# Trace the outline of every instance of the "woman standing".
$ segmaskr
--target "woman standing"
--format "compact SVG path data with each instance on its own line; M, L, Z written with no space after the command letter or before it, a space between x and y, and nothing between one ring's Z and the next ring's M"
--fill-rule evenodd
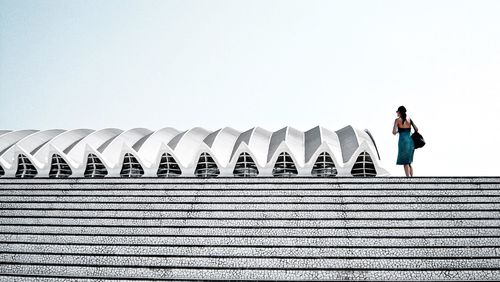
M394 122L393 131L391 132L395 135L399 132L398 150L397 165L403 165L407 177L413 177L413 169L411 165L413 160L414 150L414 143L411 137L411 126L413 125L415 131L418 131L418 129L409 117L408 119L406 112L408 112L404 106L400 106L397 111L398 118Z

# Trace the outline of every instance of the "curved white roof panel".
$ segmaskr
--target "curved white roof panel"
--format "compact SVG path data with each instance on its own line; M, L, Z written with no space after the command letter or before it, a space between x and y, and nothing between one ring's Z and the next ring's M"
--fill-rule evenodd
M274 132L257 127L242 132L229 127L213 131L198 127L185 131L181 131L168 127L154 131L143 128L125 130L110 128L96 131L89 129L59 130L22 130L16 131L0 130L0 177L92 177L97 174L101 177L190 177L202 175L206 177L260 176L264 177L277 176L318 176L322 177L345 176L384 176L389 174L380 165L379 154L372 135L366 130L361 130L348 126L336 131L318 126L304 132L288 126Z

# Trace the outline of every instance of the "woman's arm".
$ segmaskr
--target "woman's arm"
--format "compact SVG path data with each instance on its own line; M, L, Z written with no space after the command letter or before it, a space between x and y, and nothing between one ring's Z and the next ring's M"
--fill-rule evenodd
M397 120L397 118L394 122L393 130L392 131L393 135L396 135L398 133Z

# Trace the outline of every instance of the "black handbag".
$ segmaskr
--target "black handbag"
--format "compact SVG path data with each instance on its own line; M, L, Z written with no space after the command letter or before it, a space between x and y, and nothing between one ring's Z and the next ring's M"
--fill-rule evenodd
M414 143L414 147L415 149L422 148L426 143L422 135L416 131L411 135L411 137ZM411 123L415 129L415 124L414 126L412 119L411 122Z
M423 137L420 133L416 132L415 132L411 135L411 139L412 138L414 143L414 147L415 149L422 148L426 143Z

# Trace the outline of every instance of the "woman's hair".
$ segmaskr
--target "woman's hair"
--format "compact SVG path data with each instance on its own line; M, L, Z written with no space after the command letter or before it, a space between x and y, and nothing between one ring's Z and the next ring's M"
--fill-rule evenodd
M400 116L402 120L403 125L404 124L406 120L407 116L406 112L407 112L406 108L404 106L400 106L397 111L400 113Z

